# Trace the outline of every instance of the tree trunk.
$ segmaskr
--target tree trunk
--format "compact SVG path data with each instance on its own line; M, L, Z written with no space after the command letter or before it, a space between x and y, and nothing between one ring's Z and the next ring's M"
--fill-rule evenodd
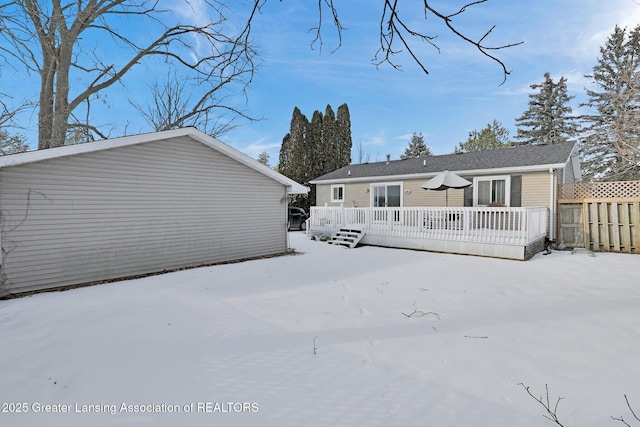
M38 149L45 149L51 147L52 135L52 123L54 108L54 88L56 72L56 61L53 56L47 53L43 53L44 58L43 63L44 65L41 71L41 77L40 102L38 116L38 125L39 129L38 136Z

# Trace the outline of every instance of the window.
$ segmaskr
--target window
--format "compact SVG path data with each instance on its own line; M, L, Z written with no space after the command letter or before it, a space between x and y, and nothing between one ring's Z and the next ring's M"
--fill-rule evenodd
M340 202L344 202L345 190L345 186L343 185L332 185L331 188L331 202L335 202L336 203Z
M474 178L474 192L473 196L474 202L474 206L480 206L497 205L510 206L510 195L511 191L510 186L511 181L509 176L494 176L492 177L488 177Z

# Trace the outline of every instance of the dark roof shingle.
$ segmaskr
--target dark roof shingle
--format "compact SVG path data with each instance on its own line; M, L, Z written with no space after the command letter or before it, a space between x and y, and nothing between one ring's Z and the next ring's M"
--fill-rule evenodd
M311 182L349 178L381 177L387 176L438 173L446 170L454 172L475 170L512 168L541 165L564 164L568 161L576 143L574 140L550 145L528 145L466 153L442 155L408 159L359 164L352 164L316 178Z

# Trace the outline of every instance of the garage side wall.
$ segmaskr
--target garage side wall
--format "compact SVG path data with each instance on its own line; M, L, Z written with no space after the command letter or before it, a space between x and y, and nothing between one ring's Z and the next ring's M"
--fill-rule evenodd
M286 225L286 188L281 184L198 142L186 138L179 141L158 141L4 168L0 172L0 200L2 261L0 295L90 282L284 252L287 248Z

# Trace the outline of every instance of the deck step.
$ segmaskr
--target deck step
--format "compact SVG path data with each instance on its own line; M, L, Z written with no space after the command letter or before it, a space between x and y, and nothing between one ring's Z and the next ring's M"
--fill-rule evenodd
M333 235L331 239L328 243L337 245L341 245L346 247L353 248L361 241L365 234L364 230L357 229L345 228L341 228L338 232Z

